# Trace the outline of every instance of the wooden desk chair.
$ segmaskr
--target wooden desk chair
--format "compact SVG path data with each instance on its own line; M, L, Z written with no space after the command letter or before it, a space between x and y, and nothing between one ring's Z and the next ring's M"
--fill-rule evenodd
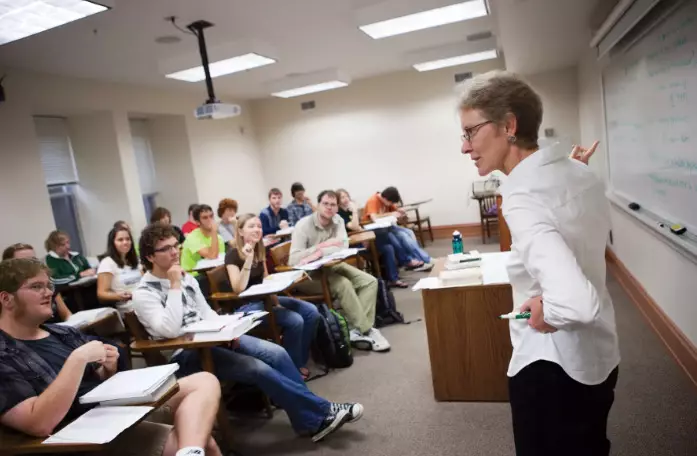
M409 218L408 214L403 225L412 230L419 241L422 248L425 247L425 239L424 235L427 231L431 242L434 242L434 237L431 223L430 216L421 217L418 206L413 206L407 209L407 214L410 211L414 211L414 218ZM404 205L402 201L400 201L398 206L403 207ZM425 224L427 228L423 228Z
M477 197L480 211L480 221L481 227L482 243L486 243L486 240L491 237L491 231L490 226L493 225L498 228L498 212L492 209L496 206L496 196L492 194L493 195Z
M138 319L134 311L129 311L124 316L124 320L129 331L135 340L136 347L133 351L140 351L145 359L148 366L154 366L167 364L168 360L159 349L149 350L138 350L137 345L139 343L148 342L157 343L157 341L152 341L147 331ZM231 431L229 427L229 416L225 405L233 399L235 392L233 392L234 382L225 381L221 381L221 388L223 395L218 413L217 421L218 427L226 443L231 447ZM196 349L189 346L168 343L166 346L166 351L173 351L180 348L189 349ZM267 416L271 417L273 413L268 399L264 394L265 400L265 405ZM209 352L208 361L212 364L212 356ZM206 369L202 353L202 363ZM202 344L202 348L205 349L207 344ZM164 344L169 341L164 341L163 346Z
M272 247L270 251L276 271L281 272L287 271L292 269L288 264L291 242L285 242ZM287 294L288 296L303 300L317 304L324 302L331 308L333 308L331 298L327 302L327 296L331 296L329 290L329 285L326 276L326 272L321 274L322 279L323 293L316 295L302 295L296 292L292 288Z
M238 294L232 291L221 291L220 284L227 284L228 280L226 266L222 265L210 270L206 272L211 292L209 299L213 302L213 308L218 313L232 313L247 302L239 298ZM281 344L281 332L277 323L275 313L271 311L273 307L278 301L271 296L263 298L265 310L269 312L267 318L268 326L262 325L253 329L249 334L254 336Z

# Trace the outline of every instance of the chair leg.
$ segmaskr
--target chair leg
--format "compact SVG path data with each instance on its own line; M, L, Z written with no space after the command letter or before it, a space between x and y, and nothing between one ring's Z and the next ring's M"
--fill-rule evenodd
M430 239L433 244L434 241L434 237L430 219L430 216L427 220L427 222L429 234Z
M485 221L482 219L480 223L481 228L481 232L482 244L484 244L486 243L485 236Z
M490 225L489 220L487 220L486 224L487 238L489 239L491 238Z

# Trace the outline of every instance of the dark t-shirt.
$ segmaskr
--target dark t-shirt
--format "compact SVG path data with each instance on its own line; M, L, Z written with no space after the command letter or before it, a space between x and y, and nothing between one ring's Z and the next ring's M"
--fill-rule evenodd
M251 267L248 284L246 288L262 283L264 276L264 263L254 260ZM237 248L232 248L227 254L225 258L225 265L235 265L242 271L245 261L240 255Z
M343 219L346 226L347 231L350 231L348 227L349 223L351 223L352 219L353 219L353 215L352 211L343 209L344 208L339 208L338 213L342 218Z
M54 335L50 334L48 337L37 340L21 340L25 345L39 355L56 373L60 372L67 359L73 350ZM83 377L74 401L69 411L64 420L70 421L76 418L94 406L95 405L83 405L79 403L79 398L93 389L102 382L95 370L93 365L88 365L85 370Z

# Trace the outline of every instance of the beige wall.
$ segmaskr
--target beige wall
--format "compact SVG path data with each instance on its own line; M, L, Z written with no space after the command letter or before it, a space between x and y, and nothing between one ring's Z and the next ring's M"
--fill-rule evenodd
M53 76L8 69L5 87L8 99L0 111L0 152L5 164L0 172L0 210L4 213L16 212L18 208L31 208L30 214L20 225L6 224L0 235L0 243L30 242L39 247L49 232L55 228L39 157L37 138L33 125L32 115L55 115L81 119L72 129L78 144L86 144L85 151L78 163L78 171L86 189L80 190L84 202L86 198L97 198L91 189L116 186L122 190L121 200L112 199L99 190L99 206L93 211L104 216L104 220L93 218L83 203L80 209L88 253L101 253L108 229L115 220L123 218L137 230L145 224L136 169L132 155L132 142L128 128L128 115L134 114L140 117L175 116L177 120L159 130L176 138L153 138L154 142L165 147L155 160L159 182L168 194L160 204L169 204L175 221L184 221L187 205L192 202L205 202L215 207L221 197L232 197L242 200L245 210L258 211L265 202L265 190L257 148L247 106L243 106L243 116L225 121L197 121L192 112L202 101L200 90L164 91L153 88ZM88 132L92 115L99 126L94 132ZM111 165L111 172L120 176L103 174L106 164ZM112 116L111 125L106 129L103 116ZM108 153L108 157L101 163L98 157ZM97 131L106 135L100 139Z
M578 88L577 71L576 67L569 68L530 75L526 77L528 81L538 93L542 99L544 111L540 134L543 138L545 128L554 128L554 137L549 139L553 141L558 140L572 144L578 142L580 138Z
M697 284L694 279L697 275L697 264L689 260L643 224L613 205L611 214L614 243L610 246L619 259L645 288L648 293L668 316L684 333L693 343L697 345L697 308L694 304L694 298L697 294ZM601 145L590 163L593 168L607 183L607 152L602 143L605 139L600 74L600 69L590 51L579 64L578 70L580 97L580 121L582 144L590 144L597 139L601 139Z
M436 225L478 222L478 208L469 198L472 180L479 179L472 161L461 154L461 132L456 109L456 89L453 77L455 69L422 73L412 71L358 81L346 88L294 99L274 99L257 102L252 108L259 146L263 155L264 170L267 185L281 188L286 202L290 200L290 184L300 180L313 198L323 189L343 187L348 189L355 201L362 206L371 194L390 185L398 186L405 202L434 197L433 202L424 207ZM489 61L473 67L477 73L502 66L503 61ZM315 99L317 109L301 112L300 102Z
M0 212L3 220L0 232L0 250L13 243L23 242L32 244L39 252L43 252L43 243L49 233L55 226L44 176L38 153L38 144L36 138L33 119L29 107L13 96L14 83L10 77L4 84L8 95L7 101L0 106L0 184Z

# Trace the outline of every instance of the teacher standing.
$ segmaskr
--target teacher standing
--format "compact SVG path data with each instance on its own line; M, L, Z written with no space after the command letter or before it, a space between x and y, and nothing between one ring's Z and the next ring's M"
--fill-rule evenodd
M482 177L497 169L508 176L500 189L503 200L502 211L513 238L508 271L516 310L531 312L531 319L509 321L513 352L508 371L514 436L517 456L607 456L611 447L606 432L608 415L613 402L620 358L612 303L606 287L605 247L610 227L609 205L602 184L582 161L569 158L568 152L557 144L543 149L538 148L538 136L543 114L542 101L530 86L513 74L497 71L477 76L466 83L459 106L463 135L462 153L470 155ZM572 156L577 158L579 151L576 147Z

